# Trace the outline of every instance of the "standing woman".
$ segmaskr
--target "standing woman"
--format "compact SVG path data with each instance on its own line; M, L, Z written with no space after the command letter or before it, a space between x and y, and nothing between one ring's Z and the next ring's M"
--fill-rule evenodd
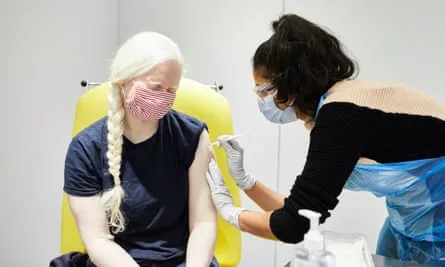
M409 261L443 263L445 256L445 106L433 98L399 84L379 83L355 80L356 67L352 60L344 53L338 40L332 35L313 23L294 14L288 14L273 22L273 35L257 49L253 61L253 74L259 109L267 119L274 123L288 123L301 120L310 132L310 144L302 174L298 175L288 196L284 196L265 186L245 169L243 163L243 150L237 142L224 136L219 139L227 154L231 175L241 189L262 208L262 212L245 210L234 206L216 164L210 163L208 178L215 204L222 217L243 231L264 238L291 243L301 242L308 228L308 220L298 214L299 209L309 209L321 213L320 222L324 222L338 203L338 197L344 188L356 191L366 191L385 197L389 215L382 228L377 247L377 254ZM362 209L371 209L364 205Z

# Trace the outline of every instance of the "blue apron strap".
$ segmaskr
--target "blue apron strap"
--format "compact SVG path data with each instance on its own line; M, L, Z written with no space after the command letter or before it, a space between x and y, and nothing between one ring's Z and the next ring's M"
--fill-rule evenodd
M327 96L327 92L323 94L320 99L315 113L315 117L313 118L316 118L321 107Z

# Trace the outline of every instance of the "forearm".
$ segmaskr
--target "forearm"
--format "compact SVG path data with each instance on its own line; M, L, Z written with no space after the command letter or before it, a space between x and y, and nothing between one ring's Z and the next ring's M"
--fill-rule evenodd
M270 216L271 212L267 212L247 211L247 210L240 213L239 220L240 229L245 232L252 234L259 237L271 240L277 240L277 239L272 232L269 224Z
M256 179L255 185L251 188L244 191L250 199L251 199L260 207L265 211L270 211L275 210L281 208L284 204L284 200L285 196L273 190L257 180Z
M88 242L87 248L88 254L94 264L98 267L123 267L121 266L130 267L140 267L129 254L121 247L116 243L114 241L103 238L98 238Z
M186 266L191 267L208 267L214 255L214 251L216 239L217 231L217 226L216 222L206 222L198 223L191 231L190 236L188 242L186 262Z

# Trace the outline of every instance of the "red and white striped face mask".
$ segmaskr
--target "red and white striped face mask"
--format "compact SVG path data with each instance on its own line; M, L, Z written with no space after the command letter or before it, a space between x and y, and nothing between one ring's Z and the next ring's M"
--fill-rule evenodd
M124 91L122 90L125 100L124 99L125 106L135 117L141 120L156 120L160 119L167 114L167 113L172 107L175 100L176 94L171 92L154 90L144 86L140 84L134 84L132 89L134 91L130 100L125 95Z

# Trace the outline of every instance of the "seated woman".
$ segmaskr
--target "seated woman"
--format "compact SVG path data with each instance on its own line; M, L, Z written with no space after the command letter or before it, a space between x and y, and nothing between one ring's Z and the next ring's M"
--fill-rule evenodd
M70 206L82 239L88 252L89 260L86 266L127 267L136 266L197 267L220 266L213 256L217 230L217 217L205 176L210 159L214 156L206 126L203 122L171 109L182 73L183 60L180 51L172 40L158 33L146 32L132 36L118 51L111 65L109 81L110 87L108 116L96 122L76 135L71 142L66 157L64 191L68 194Z

